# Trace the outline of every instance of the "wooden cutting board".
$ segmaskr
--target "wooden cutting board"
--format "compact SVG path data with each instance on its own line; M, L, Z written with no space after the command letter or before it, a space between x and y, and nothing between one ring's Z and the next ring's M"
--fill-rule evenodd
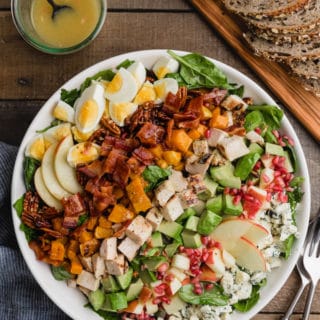
M243 31L232 15L227 12L219 0L191 0L191 2L204 16L208 21L220 34L236 52L258 75L281 102L282 104L286 106L314 137L320 143L320 98L318 98L311 93L307 91L297 82L288 75L287 71L278 64L267 60L261 57L255 56L244 40L242 35Z

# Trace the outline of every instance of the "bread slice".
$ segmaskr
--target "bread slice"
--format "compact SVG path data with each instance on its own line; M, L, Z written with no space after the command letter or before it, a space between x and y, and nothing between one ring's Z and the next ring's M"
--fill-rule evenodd
M244 34L244 37L248 43L257 55L263 56L270 60L280 61L285 61L288 63L294 60L307 60L307 59L320 57L320 43L316 41L311 41L307 44L299 43L277 45L264 39L256 37L256 35L248 32Z
M306 79L316 79L320 80L320 57L316 59L309 59L305 61L296 60L289 64L289 66L291 70L294 74Z
M299 77L295 79L308 91L312 92L318 97L320 97L320 80L318 79L307 79L303 77Z
M277 16L271 17L263 18L259 20L251 18L244 18L245 21L249 26L252 31L258 35L264 33L272 36L280 34L284 35L292 33L300 33L307 34L312 30L316 28L316 26L320 24L320 0L311 0L308 4L298 11L293 12L289 14L282 14Z
M244 16L248 16L256 18L263 17L270 17L281 14L291 12L298 9L303 7L310 0L223 0L226 8L231 11L237 14Z

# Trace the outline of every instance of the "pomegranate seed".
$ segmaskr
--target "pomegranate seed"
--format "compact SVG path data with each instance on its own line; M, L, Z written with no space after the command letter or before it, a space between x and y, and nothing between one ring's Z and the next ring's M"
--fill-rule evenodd
M281 172L277 170L275 171L274 172L274 177L278 177L281 176Z
M206 284L205 288L207 289L205 290L211 290L214 286L214 285L210 283L211 284Z
M240 195L236 195L233 199L233 204L235 205L239 204L241 200L241 196Z
M230 193L230 188L228 187L227 186L224 190L224 194L226 195Z
M245 194L244 196L244 200L252 202L253 200L254 202L254 197L248 194Z
M261 174L263 175L261 176L263 181L266 183L269 183L271 179L269 178L271 177L267 177L269 176L265 174Z
M186 250L185 249L184 246L180 246L179 248L179 252L182 253Z
M288 196L283 192L282 192L278 194L278 198L280 202L285 203L288 201Z
M199 289L194 289L194 293L200 295L202 294L202 289L201 288Z
M258 127L254 129L255 132L259 134L261 134L262 131L261 128Z
M202 256L202 261L205 262L206 262L209 257L209 253L207 252L208 253L204 253Z
M259 161L255 164L254 169L255 170L259 170L260 169L262 165L261 161Z
M158 267L157 271L161 273L167 271L169 267L168 263L164 263L162 264Z
M165 276L164 280L168 282L172 281L174 279L174 275L173 274L169 274Z
M277 138L279 138L279 136L280 136L278 131L276 130L272 130L273 135Z
M221 250L222 248L222 246L220 242L215 242L214 247L215 247Z
M278 186L284 187L285 185L284 181L282 177L278 177L274 179L274 183Z
M289 192L292 192L294 189L292 187L288 187L286 190Z
M275 166L279 164L279 161L280 157L278 156L274 156L274 158L272 160L273 165L275 165Z
M266 200L270 202L272 197L271 193L269 191L267 194Z
M202 236L201 239L202 244L206 246L208 243L210 239L210 238L206 236Z
M170 302L170 299L168 297L164 296L161 298L162 302L163 302L167 304L171 303Z
M193 249L187 248L185 249L185 253L189 256L193 255Z
M154 304L160 304L162 300L161 301L161 297L158 297L152 300L153 305Z
M204 133L206 139L209 139L211 134L210 130L209 129L205 131L205 135Z

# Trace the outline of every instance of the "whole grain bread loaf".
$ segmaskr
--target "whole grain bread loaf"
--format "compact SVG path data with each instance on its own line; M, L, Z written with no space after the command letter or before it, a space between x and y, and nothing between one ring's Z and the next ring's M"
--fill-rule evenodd
M237 14L244 16L248 16L256 18L263 17L270 17L281 14L291 12L300 8L310 1L308 0L223 0L224 3L227 9Z
M309 59L305 61L297 60L290 63L289 66L292 72L296 75L302 78L309 79L316 79L320 80L320 56L319 58L313 59Z
M271 17L263 18L259 20L251 18L245 18L245 20L253 31L258 34L262 32L272 35L294 33L306 33L311 30L315 28L320 22L320 0L312 0L301 9L293 12L289 14L282 14L277 16Z
M263 56L270 60L281 61L285 61L288 63L295 60L304 60L312 58L316 58L320 56L320 43L317 41L311 41L305 44L296 42L291 44L287 44L277 45L271 42L261 38L256 37L256 35L249 32L244 34L244 37L248 43L257 55Z
M307 91L309 91L313 92L316 96L320 97L320 80L318 79L307 79L303 77L298 77L297 80Z

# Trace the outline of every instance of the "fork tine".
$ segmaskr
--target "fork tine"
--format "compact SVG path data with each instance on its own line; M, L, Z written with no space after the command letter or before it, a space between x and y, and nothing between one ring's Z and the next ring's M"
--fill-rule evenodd
M316 219L313 224L308 236L308 244L305 249L305 251L309 256L316 255L314 254L318 251L316 247L316 244L319 243L320 235L320 215L318 211Z

